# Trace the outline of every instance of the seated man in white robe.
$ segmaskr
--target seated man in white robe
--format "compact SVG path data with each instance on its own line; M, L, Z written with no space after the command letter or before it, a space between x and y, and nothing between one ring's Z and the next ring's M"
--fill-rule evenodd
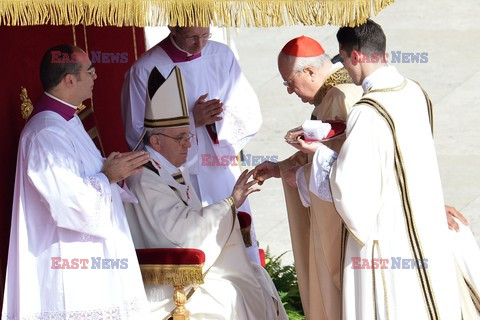
M253 172L243 171L234 187L231 196L203 208L188 177L188 172L181 166L186 162L188 149L194 136L190 132L189 119L180 71L176 66L166 81L155 67L149 76L145 124L146 131L143 142L152 159L143 172L128 179L127 184L139 200L138 204L126 204L127 216L136 248L200 248L206 255L203 271L205 275L204 284L200 285L186 303L191 319L253 319L258 320L287 319L282 303L274 286L266 271L258 264L250 262L242 238L236 213L249 194L258 190L253 187L257 181L248 181ZM166 286L146 286L147 296L150 302L152 311L160 319L167 317L175 308L173 297L173 288ZM215 177L211 177L211 182L215 184Z

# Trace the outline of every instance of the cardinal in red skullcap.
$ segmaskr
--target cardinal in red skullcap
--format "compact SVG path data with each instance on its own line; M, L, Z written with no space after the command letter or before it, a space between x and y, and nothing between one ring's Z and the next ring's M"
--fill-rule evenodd
M276 164L265 162L255 168L255 178L260 181L273 177L282 178L289 219L289 224L300 292L306 319L324 320L341 319L340 263L342 222L332 203L324 201L310 195L308 188L310 176L310 163L306 154L300 152ZM278 68L288 93L294 93L305 103L314 104L311 119L324 121L333 120L346 121L351 106L362 97L362 89L353 84L348 73L341 62L332 63L321 44L308 36L300 36L287 42L278 55ZM338 152L344 141L343 135L323 143L330 148Z
M311 38L302 35L302 36L293 39L288 42L283 48L281 52L287 55L298 57L314 57L319 56L325 53L323 47L315 40Z

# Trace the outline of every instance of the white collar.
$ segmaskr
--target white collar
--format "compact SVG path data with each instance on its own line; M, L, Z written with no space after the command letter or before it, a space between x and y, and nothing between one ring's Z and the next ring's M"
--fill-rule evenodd
M375 89L381 88L385 88L394 87L399 85L404 81L404 77L400 75L395 67L391 65L386 65L377 69L364 79L362 83L362 87L365 93L375 87Z
M332 65L329 72L330 72L329 75L330 75L342 68L343 68L343 66L342 62L338 61L336 63L332 64Z
M74 109L77 110L78 107L64 101L48 93L49 92L44 92L44 94L53 99Z
M170 33L170 39L173 45L179 50L187 54L187 57L193 56L194 55L184 50L178 46L174 40L173 36Z
M162 155L151 147L149 146L145 146L146 149L156 161L160 163L165 170L171 175L177 173L180 169L171 163Z

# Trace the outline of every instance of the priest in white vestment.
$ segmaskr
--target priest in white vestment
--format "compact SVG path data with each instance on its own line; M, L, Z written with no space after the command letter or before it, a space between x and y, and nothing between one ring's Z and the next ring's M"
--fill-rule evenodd
M478 299L477 293L466 286L468 280L456 264L447 226L443 197L431 127L431 104L429 98L419 85L399 74L394 67L380 61L373 62L372 57L385 51L385 36L380 26L369 19L366 24L354 28L342 27L337 34L341 57L354 82L364 88L364 96L352 110L348 118L346 141L338 154L320 143L308 144L300 140L301 149L315 152L309 186L310 191L325 199L332 199L348 230L344 255L343 300L343 319L454 319L476 319L474 302Z
M22 132L19 142L6 280L3 304L2 319L133 319L141 320L150 319L140 271L122 202L135 199L115 183L132 174L141 171L141 166L148 161L148 155L143 152L122 154L113 152L107 159L103 158L85 130L76 112L77 106L92 96L93 83L96 78L95 70L87 56L81 49L70 45L59 45L48 50L41 63L41 78L45 93L34 106L34 112ZM57 52L65 62L54 62ZM71 62L74 55L81 58L77 63Z
M267 272L258 264L250 261L244 247L236 212L249 194L259 190L254 188L256 180L248 181L253 172L243 172L228 197L210 205L203 207L189 179L189 175L182 165L187 159L187 152L194 134L189 133L190 128L187 108L179 69L175 68L167 79L164 79L158 70L154 67L148 81L147 103L145 115L145 126L148 130L143 140L151 159L143 172L129 178L126 183L139 200L137 204L126 204L127 216L136 248L194 248L202 250L205 254L205 263L203 267L204 284L198 286L185 305L190 314L191 319L225 319L238 320L251 319L260 320L287 319L285 311L274 285ZM167 317L175 308L172 287L147 285L146 290L152 311L159 320ZM180 89L175 89L178 83Z
M169 27L171 32L169 36L145 53L131 68L126 75L122 91L122 114L128 146L133 150L142 133L144 125L146 83L151 70L156 67L165 78L174 66L178 66L184 75L188 108L191 115L190 120L191 130L196 135L189 150L189 156L184 166L189 170L191 182L203 206L215 203L228 196L241 172L235 157L259 130L262 120L259 103L255 93L243 74L233 53L226 45L210 40L210 28L192 27ZM252 218L251 234L252 244L247 250L251 260L259 263L258 247ZM240 209L250 214L252 214L247 200ZM215 177L216 183L211 183L211 177Z

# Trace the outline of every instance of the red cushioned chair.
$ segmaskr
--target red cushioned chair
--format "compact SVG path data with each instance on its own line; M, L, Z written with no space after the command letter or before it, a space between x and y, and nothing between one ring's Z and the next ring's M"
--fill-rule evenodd
M189 312L185 309L185 304L188 298L185 294L184 287L191 285L203 284L203 275L202 270L205 260L205 255L203 251L197 249L181 248L151 248L147 249L136 249L143 280L145 285L172 285L174 288L174 300L176 307L172 314L173 320L189 320Z

